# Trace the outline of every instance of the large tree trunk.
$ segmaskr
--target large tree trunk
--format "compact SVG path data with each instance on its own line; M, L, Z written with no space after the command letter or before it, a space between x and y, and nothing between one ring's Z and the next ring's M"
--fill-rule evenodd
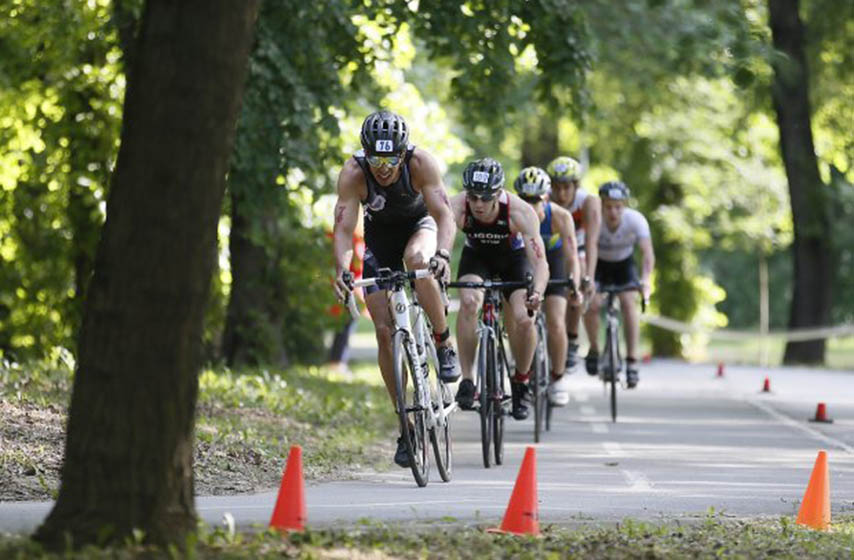
M547 116L539 116L527 122L523 130L523 137L521 151L521 167L536 166L545 168L551 160L559 155L559 142L557 126L557 119ZM507 182L512 185L512 180Z
M57 503L35 536L42 542L62 547L66 531L76 544L122 540L137 527L153 542L180 542L195 526L192 459L194 421L203 314L209 289L217 227L258 1L192 0L181 2L149 0L146 5L125 103L122 142L107 206L108 215L100 241L79 340L79 358L71 402L61 486Z
M832 251L827 203L819 173L811 130L808 90L808 77L804 48L804 31L799 15L799 0L768 0L774 48L787 56L774 64L773 98L780 135L781 150L788 180L794 227L794 290L789 324L790 328L801 328L828 324L831 309ZM804 363L819 364L824 362L825 340L788 342L783 363Z

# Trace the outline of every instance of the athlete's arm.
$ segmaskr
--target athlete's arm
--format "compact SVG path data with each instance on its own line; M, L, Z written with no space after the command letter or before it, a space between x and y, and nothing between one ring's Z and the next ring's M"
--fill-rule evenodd
M586 275L591 279L595 278L596 268L598 260L598 242L601 225L601 199L591 194L587 196L582 206L584 215L586 263ZM589 288L593 289L592 281Z
M450 198L450 206L454 222L458 229L462 230L464 226L465 210L465 193L460 193Z
M648 301L651 291L650 277L655 263L655 256L651 237L642 237L637 241L642 253L642 264L641 283L644 299Z
M454 216L451 210L450 202L436 160L426 151L416 148L410 161L410 168L415 186L419 187L430 215L434 218L438 226L437 239L437 249L443 249L451 253L455 232Z
M539 219L534 209L516 195L508 193L510 209L509 216L511 234L520 233L524 240L526 255L534 271L534 287L541 301L549 278L549 270L545 254L545 250L540 232L540 224Z
M569 275L573 280L577 288L580 282L580 265L578 257L577 242L575 227L571 214L563 208L555 204L552 204L552 213L557 230L562 240L562 254L567 264L567 268Z
M348 271L353 257L353 236L358 220L358 215L360 204L359 188L364 182L364 173L352 157L344 165L339 175L337 185L338 197L334 209L333 246L336 268L336 283L335 287L339 298L343 298L345 286L341 280L341 276L344 271Z

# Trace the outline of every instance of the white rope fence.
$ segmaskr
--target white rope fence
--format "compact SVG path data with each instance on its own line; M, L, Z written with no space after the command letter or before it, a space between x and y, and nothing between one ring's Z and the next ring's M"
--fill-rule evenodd
M790 330L775 330L764 333L759 330L713 329L661 316L642 314L641 321L668 330L684 334L703 334L713 339L728 340L742 340L746 338L772 338L787 341L801 341L854 336L854 324Z

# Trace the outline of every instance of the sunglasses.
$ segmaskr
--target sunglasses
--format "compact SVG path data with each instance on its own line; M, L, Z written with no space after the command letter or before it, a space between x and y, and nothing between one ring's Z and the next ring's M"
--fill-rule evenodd
M524 201L530 204L534 204L543 200L543 197L539 196L524 196L520 195L520 198Z
M480 194L468 192L466 194L467 199L471 201L477 201L479 200L483 202L487 202L492 201L495 197L495 193L486 193Z
M401 162L402 158L400 155L388 156L382 156L370 155L365 158L370 166L375 168L384 166L395 167Z

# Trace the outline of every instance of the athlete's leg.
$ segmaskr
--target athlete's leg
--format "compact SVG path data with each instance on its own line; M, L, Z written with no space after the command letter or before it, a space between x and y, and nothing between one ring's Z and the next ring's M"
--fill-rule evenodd
M590 343L590 352L599 353L598 337L599 321L599 312L603 302L601 294L594 294L591 300L587 311L584 315L584 320Z
M581 304L574 304L570 303L566 308L566 331L570 340L577 339L579 332L579 324L582 314L583 309ZM586 275L586 262L583 251L579 251L578 257L579 261L581 278ZM576 289L580 290L581 286L576 286Z
M388 309L386 290L380 290L366 295L365 301L374 325L378 348L378 362L385 385L394 407L396 407L396 386L394 377L392 347L393 324Z
M461 289L459 293L460 301L460 308L457 316L456 329L456 335L460 358L460 363L463 378L473 380L473 368L477 343L477 332L476 334L478 312L483 302L483 295L482 290L472 289ZM467 274L459 278L459 281L478 282L483 281L478 275Z
M638 347L640 326L639 323L639 315L637 307L637 292L632 291L619 294L620 302L624 325L624 332L627 350L626 355L627 360L636 360Z
M435 333L443 333L447 327L444 304L438 282L431 277L415 280L415 286L419 302L429 318ZM431 257L435 254L437 246L436 233L434 229L423 228L416 231L409 239L404 254L404 261L408 270L413 270L427 268Z
M534 319L528 315L528 310L525 305L526 299L526 293L523 288L512 292L509 299L509 303L505 308L505 324L507 325L508 335L510 341L511 351L515 360L517 372L523 375L530 371L536 344L536 331L534 327Z
M546 322L548 334L548 349L552 370L553 377L560 377L563 373L563 368L566 360L567 342L566 327L563 319L566 314L567 301L566 297L558 295L548 295L545 300L545 304Z

